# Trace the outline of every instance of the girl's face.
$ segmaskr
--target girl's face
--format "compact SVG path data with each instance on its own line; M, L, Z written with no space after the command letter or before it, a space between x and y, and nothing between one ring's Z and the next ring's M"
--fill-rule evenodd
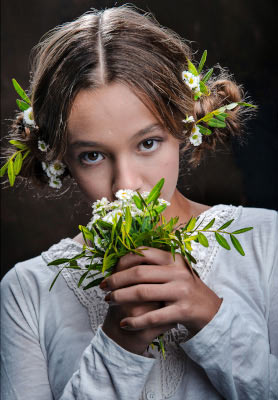
M86 196L91 202L106 196L109 200L114 200L114 194L120 189L128 189L137 190L141 192L150 190L161 178L166 178L161 197L170 202L175 192L179 169L179 142L162 127L154 116L135 94L127 87L119 83L114 83L96 90L84 90L79 92L73 104L68 123L68 147L65 160L71 173Z

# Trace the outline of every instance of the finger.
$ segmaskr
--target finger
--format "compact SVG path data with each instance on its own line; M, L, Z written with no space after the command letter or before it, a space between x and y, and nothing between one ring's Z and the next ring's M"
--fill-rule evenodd
M183 287L173 280L172 282L161 284L143 284L131 286L124 288L119 289L111 292L106 295L105 300L111 302L118 304L135 303L141 303L157 301L171 302L175 301L181 297L186 295L186 289L183 284Z
M170 325L173 327L175 327L179 320L178 313L174 304L170 306L164 307L160 309L155 310L136 317L130 317L122 319L120 323L121 328L134 331L148 329L157 328Z
M168 265L164 266L156 265L138 265L124 271L114 273L109 277L105 279L101 285L101 289L105 287L105 291L109 290L113 291L122 288L133 285L147 283L151 284L152 283L166 283L175 280L179 281L184 279L185 272L184 269L178 269Z
M116 271L121 271L136 265L144 264L161 265L165 265L172 264L174 261L171 253L163 250L154 248L146 247L141 247L137 249L142 255L142 256L132 253L130 253L122 257L117 264Z

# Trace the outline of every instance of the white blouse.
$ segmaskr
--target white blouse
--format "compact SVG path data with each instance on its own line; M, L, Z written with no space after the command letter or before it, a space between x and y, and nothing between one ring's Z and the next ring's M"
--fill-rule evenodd
M150 349L142 356L128 352L105 335L101 328L108 306L104 300L105 295L98 287L84 291L76 286L81 274L78 270L64 269L50 293L48 289L58 270L56 266L46 266L53 259L71 257L81 250L82 246L70 238L64 239L39 256L18 264L7 273L1 283L2 297L1 360L1 392L3 400L74 400L114 400L159 400L164 399L179 400L250 399L255 400L278 399L278 213L272 210L216 205L200 215L204 227L212 218L216 218L215 226L219 227L228 220L234 218L230 231L250 226L255 229L237 236L247 256L242 256L233 248L229 251L220 247L211 232L209 239L210 246L206 248L195 243L193 254L197 260L196 268L201 278L223 301L217 314L202 330L192 337L184 326L180 325L165 334L166 356L165 361L159 351Z

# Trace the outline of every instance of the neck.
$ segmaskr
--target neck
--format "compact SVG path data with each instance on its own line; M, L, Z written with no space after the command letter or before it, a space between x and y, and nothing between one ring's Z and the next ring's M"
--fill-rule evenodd
M179 220L178 224L186 224L192 216L197 217L203 212L210 208L210 206L204 205L193 201L188 199L184 196L176 189L172 197L171 202L171 206L167 207L163 214L167 221L172 217L179 216Z

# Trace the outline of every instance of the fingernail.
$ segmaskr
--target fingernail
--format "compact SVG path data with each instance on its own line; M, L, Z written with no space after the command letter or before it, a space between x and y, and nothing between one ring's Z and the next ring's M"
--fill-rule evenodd
M127 330L131 330L132 328L125 322L120 322L120 328Z
M111 300L111 293L109 293L105 296L104 300L107 302L110 302Z
M99 286L102 290L107 291L109 290L108 285L106 280L103 280L100 284Z

